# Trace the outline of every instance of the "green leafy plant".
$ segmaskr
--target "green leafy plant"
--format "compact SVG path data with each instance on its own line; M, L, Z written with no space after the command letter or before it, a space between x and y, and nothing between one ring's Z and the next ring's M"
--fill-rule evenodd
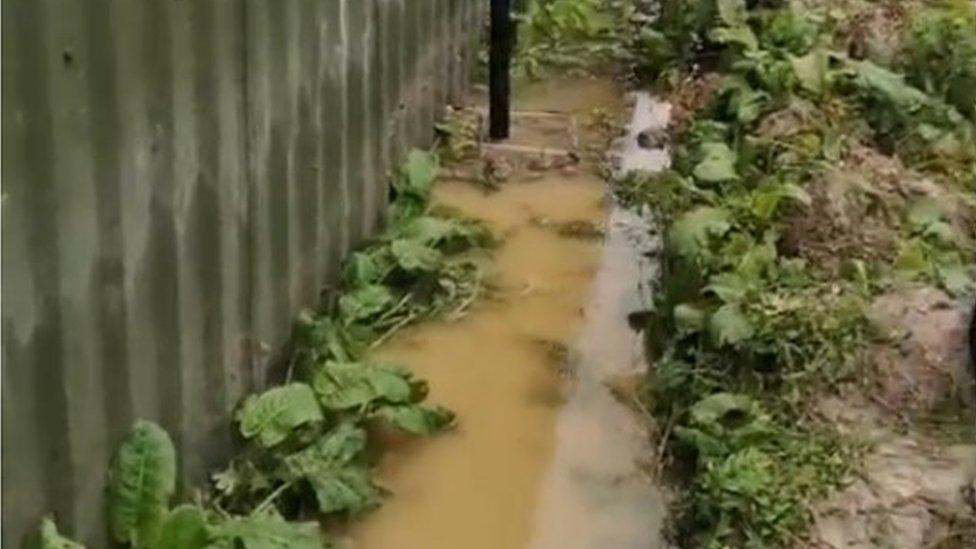
M414 435L431 435L451 427L455 416L445 409L422 405L428 387L401 366L377 363L367 359L368 351L411 322L436 316L462 314L482 290L481 264L473 255L494 242L482 225L462 219L435 214L430 207L430 188L439 163L433 154L411 151L394 186L395 196L389 228L344 262L338 298L321 310L303 312L296 324L293 367L299 380L248 398L236 415L243 437L256 443L215 477L216 504L249 515L266 508L273 508L293 519L312 509L319 514L360 515L380 505L382 490L371 481L371 468L365 457L367 423L380 420Z
M109 523L113 538L119 542L135 546L147 546L155 537L175 489L176 477L176 458L173 444L165 431L151 422L139 421L126 436L112 464L108 494Z
M930 162L934 160L952 165L968 165L976 159L976 144L973 124L965 119L960 112L940 99L929 95L907 83L903 75L878 66L868 61L850 62L849 76L852 85L860 94L865 103L864 113L875 130L879 143L888 150L899 153L912 162Z
M218 508L208 510L199 505L183 504L170 509L170 500L175 489L176 461L172 443L165 431L156 424L146 421L138 421L124 438L113 461L108 502L109 522L114 540L129 546L141 549L195 549L293 547L322 548L326 542L316 523L286 522L270 505L270 500L258 506L250 514L233 516ZM312 478L312 482L326 483L328 474L320 472L336 460L336 454L346 459L361 450L361 442L348 443L340 442L331 445L346 449L301 460L296 458L292 474ZM259 402L252 400L245 408L242 421L251 426L267 423L270 409L283 410L281 399L301 394L292 385L272 394L273 398ZM51 520L45 519L40 530L41 547L72 549L80 546L60 536ZM275 430L287 425L296 426L302 422L272 420ZM348 462L342 461L344 480L351 476ZM348 436L348 432L340 429L325 444L339 437ZM283 411L292 418L304 416L293 411ZM367 472L359 476L372 487ZM347 494L344 484L337 493ZM255 422L249 416L259 417L261 421Z
M570 70L599 70L610 61L623 55L625 51L620 45L630 31L629 22L636 10L630 1L580 0L527 0L523 11L515 16L518 29L517 48L514 59L514 70L516 75L531 78L537 78L547 73Z
M389 228L344 262L340 290L321 310L302 312L297 322L287 383L247 397L233 415L245 446L224 471L214 473L212 489L203 491L197 503L169 507L176 488L176 455L168 434L153 422L139 421L125 437L112 463L108 496L109 527L116 542L138 549L220 549L319 548L327 545L327 538L313 519L333 515L358 516L380 506L384 492L372 479L372 461L367 457L368 426L379 421L413 435L431 435L452 427L456 416L442 407L424 405L428 386L401 366L369 361L368 351L409 323L434 316L463 314L483 289L479 252L495 242L485 228L477 223L435 211L430 204L430 190L439 166L436 155L412 150L396 178ZM52 521L44 521L38 534L43 548L78 548L59 534Z
M905 56L900 65L906 74L909 82L933 96L944 100L961 112L976 120L976 31L976 10L971 3L964 0L951 0L932 8L924 9L913 17L907 27L903 50Z
M916 201L908 212L909 229L906 239L902 240L894 266L897 274L910 280L927 281L944 289L951 295L962 295L971 290L974 284L972 267L967 264L967 256L959 245L958 240L942 209L932 199Z
M247 398L237 415L241 433L247 439L255 438L259 445L269 448L283 441L291 431L304 424L322 421L323 415L316 402L314 393L308 385L301 383L295 383L271 389L260 395L252 395Z
M337 428L308 447L285 458L286 475L290 481L303 480L311 486L315 493L319 511L326 514L343 511L356 515L371 510L380 504L380 490L373 483L368 467L360 463L360 457L366 446L366 434L364 430L344 421Z

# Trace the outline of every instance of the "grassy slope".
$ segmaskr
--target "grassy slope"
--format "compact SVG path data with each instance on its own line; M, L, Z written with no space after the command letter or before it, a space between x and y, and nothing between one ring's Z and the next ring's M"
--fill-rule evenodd
M675 539L683 546L763 547L803 544L814 504L850 478L865 447L839 433L814 404L830 393L870 391L875 364L866 349L891 347L866 317L874 300L906 280L937 287L953 296L971 293L976 214L976 129L976 19L967 0L900 2L857 0L750 1L728 0L664 0L656 17L647 17L642 2L540 0L531 4L522 28L518 69L530 75L553 70L601 70L608 60L628 62L637 78L651 79L672 104L673 170L658 176L636 174L617 185L621 199L655 208L668 233L666 268L659 285L655 316L647 331L654 367L648 401L662 428L674 469L688 486L676 508ZM604 17L583 17L597 9Z
M634 176L621 185L621 196L659 209L668 231L666 264L650 338L656 366L651 385L654 412L670 429L669 449L678 462L689 463L687 495L678 509L677 538L685 546L777 546L799 542L810 522L810 505L844 480L858 445L839 436L811 405L822 394L867 377L863 348L875 335L864 311L873 298L901 278L930 283L956 296L971 291L974 229L965 198L976 186L976 161L970 79L976 72L976 25L963 4L915 13L903 7L886 15L876 3L822 2L803 6L765 1L763 8L747 8L745 2L700 0L695 2L664 2L661 19L644 29L639 58L647 61L642 73L656 75L680 108L673 171L654 177ZM898 32L900 43L872 43L880 35L862 27L876 17Z

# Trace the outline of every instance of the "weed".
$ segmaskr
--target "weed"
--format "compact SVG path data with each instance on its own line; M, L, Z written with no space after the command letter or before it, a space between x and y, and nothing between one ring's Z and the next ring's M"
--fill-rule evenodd
M976 31L976 10L971 2L963 0L943 2L943 7L929 8L916 15L908 26L903 49L905 56L900 65L906 74L909 82L933 96L943 99L962 113L976 119Z
M439 143L438 150L441 157L448 162L461 162L476 157L479 153L482 136L482 119L479 113L471 109L448 107L443 121L435 125Z
M848 471L850 451L830 433L793 429L779 424L755 401L743 394L715 393L697 402L690 410L688 422L675 430L676 451L694 456L697 466L692 494L682 505L681 520L676 526L678 535L687 545L699 547L769 547L791 538L809 522L808 502L825 494Z
M834 386L858 378L865 343L876 336L864 315L868 298L888 285L886 270L853 254L840 270L804 259L802 241L783 246L789 216L820 206L808 190L865 140L947 180L973 177L973 127L965 118L973 103L959 100L958 85L969 77L969 42L976 39L970 17L948 9L934 12L911 25L907 47L916 50L905 59L907 77L894 70L838 53L829 26L837 18L779 2L747 2L743 0L665 1L636 46L644 74L667 84L703 68L720 75L715 93L690 124L683 124L670 170L657 174L629 174L615 185L624 204L653 207L667 230L663 271L646 329L649 354L656 361L649 382L650 409L667 426L666 443L672 455L690 466L687 491L677 508L676 541L687 547L766 547L797 543L809 523L811 503L837 486L855 463L858 447L819 421L809 403ZM971 261L943 212L925 201L875 216L903 232L893 271L905 277L930 282L958 295L971 285ZM961 45L945 55L946 42Z
M912 205L907 214L908 220L905 238L901 241L897 257L894 263L896 274L910 280L922 280L940 287L952 295L963 295L973 288L970 263L972 259L960 245L958 239L941 208L933 200L921 200Z
M865 315L866 300L880 285L877 272L858 260L850 262L846 279L816 263L807 262L781 245L787 217L814 205L807 188L842 158L853 143L887 133L902 138L924 120L952 136L962 131L951 107L908 85L901 77L881 67L833 53L822 18L780 4L753 6L741 0L711 2L665 2L649 36L657 49L651 60L658 74L699 63L719 72L722 80L710 103L684 131L674 151L672 170L655 175L632 174L616 184L623 202L653 206L667 227L665 263L648 329L649 350L656 362L649 382L652 412L673 429L667 444L672 454L691 464L688 493L678 506L677 541L686 546L727 547L764 547L796 542L809 523L811 502L829 493L855 464L856 446L816 420L808 404L826 390L857 377L863 348L874 335ZM911 236L944 234L948 226L940 215L916 213L919 223ZM874 112L867 135L855 115ZM962 264L925 258L924 266Z

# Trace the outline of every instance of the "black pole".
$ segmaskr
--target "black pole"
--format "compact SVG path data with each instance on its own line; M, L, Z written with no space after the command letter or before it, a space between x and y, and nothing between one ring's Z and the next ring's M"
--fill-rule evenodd
M489 97L489 138L494 141L509 138L510 118L510 64L512 49L512 24L510 14L510 0L491 0L490 19Z

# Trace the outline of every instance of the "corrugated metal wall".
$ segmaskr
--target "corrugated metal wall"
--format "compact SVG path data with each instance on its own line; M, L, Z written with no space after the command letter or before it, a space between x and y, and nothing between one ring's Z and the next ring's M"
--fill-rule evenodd
M244 392L260 388L298 310L312 304L345 253L380 225L386 201L385 172L408 146L429 144L436 107L464 93L487 0L186 0L152 1L2 0L2 338L3 544L13 547L44 513L53 512L70 533L97 544L103 540L102 497L106 466L120 438L136 417L158 420L174 435L185 471L197 478L231 451L228 413Z

